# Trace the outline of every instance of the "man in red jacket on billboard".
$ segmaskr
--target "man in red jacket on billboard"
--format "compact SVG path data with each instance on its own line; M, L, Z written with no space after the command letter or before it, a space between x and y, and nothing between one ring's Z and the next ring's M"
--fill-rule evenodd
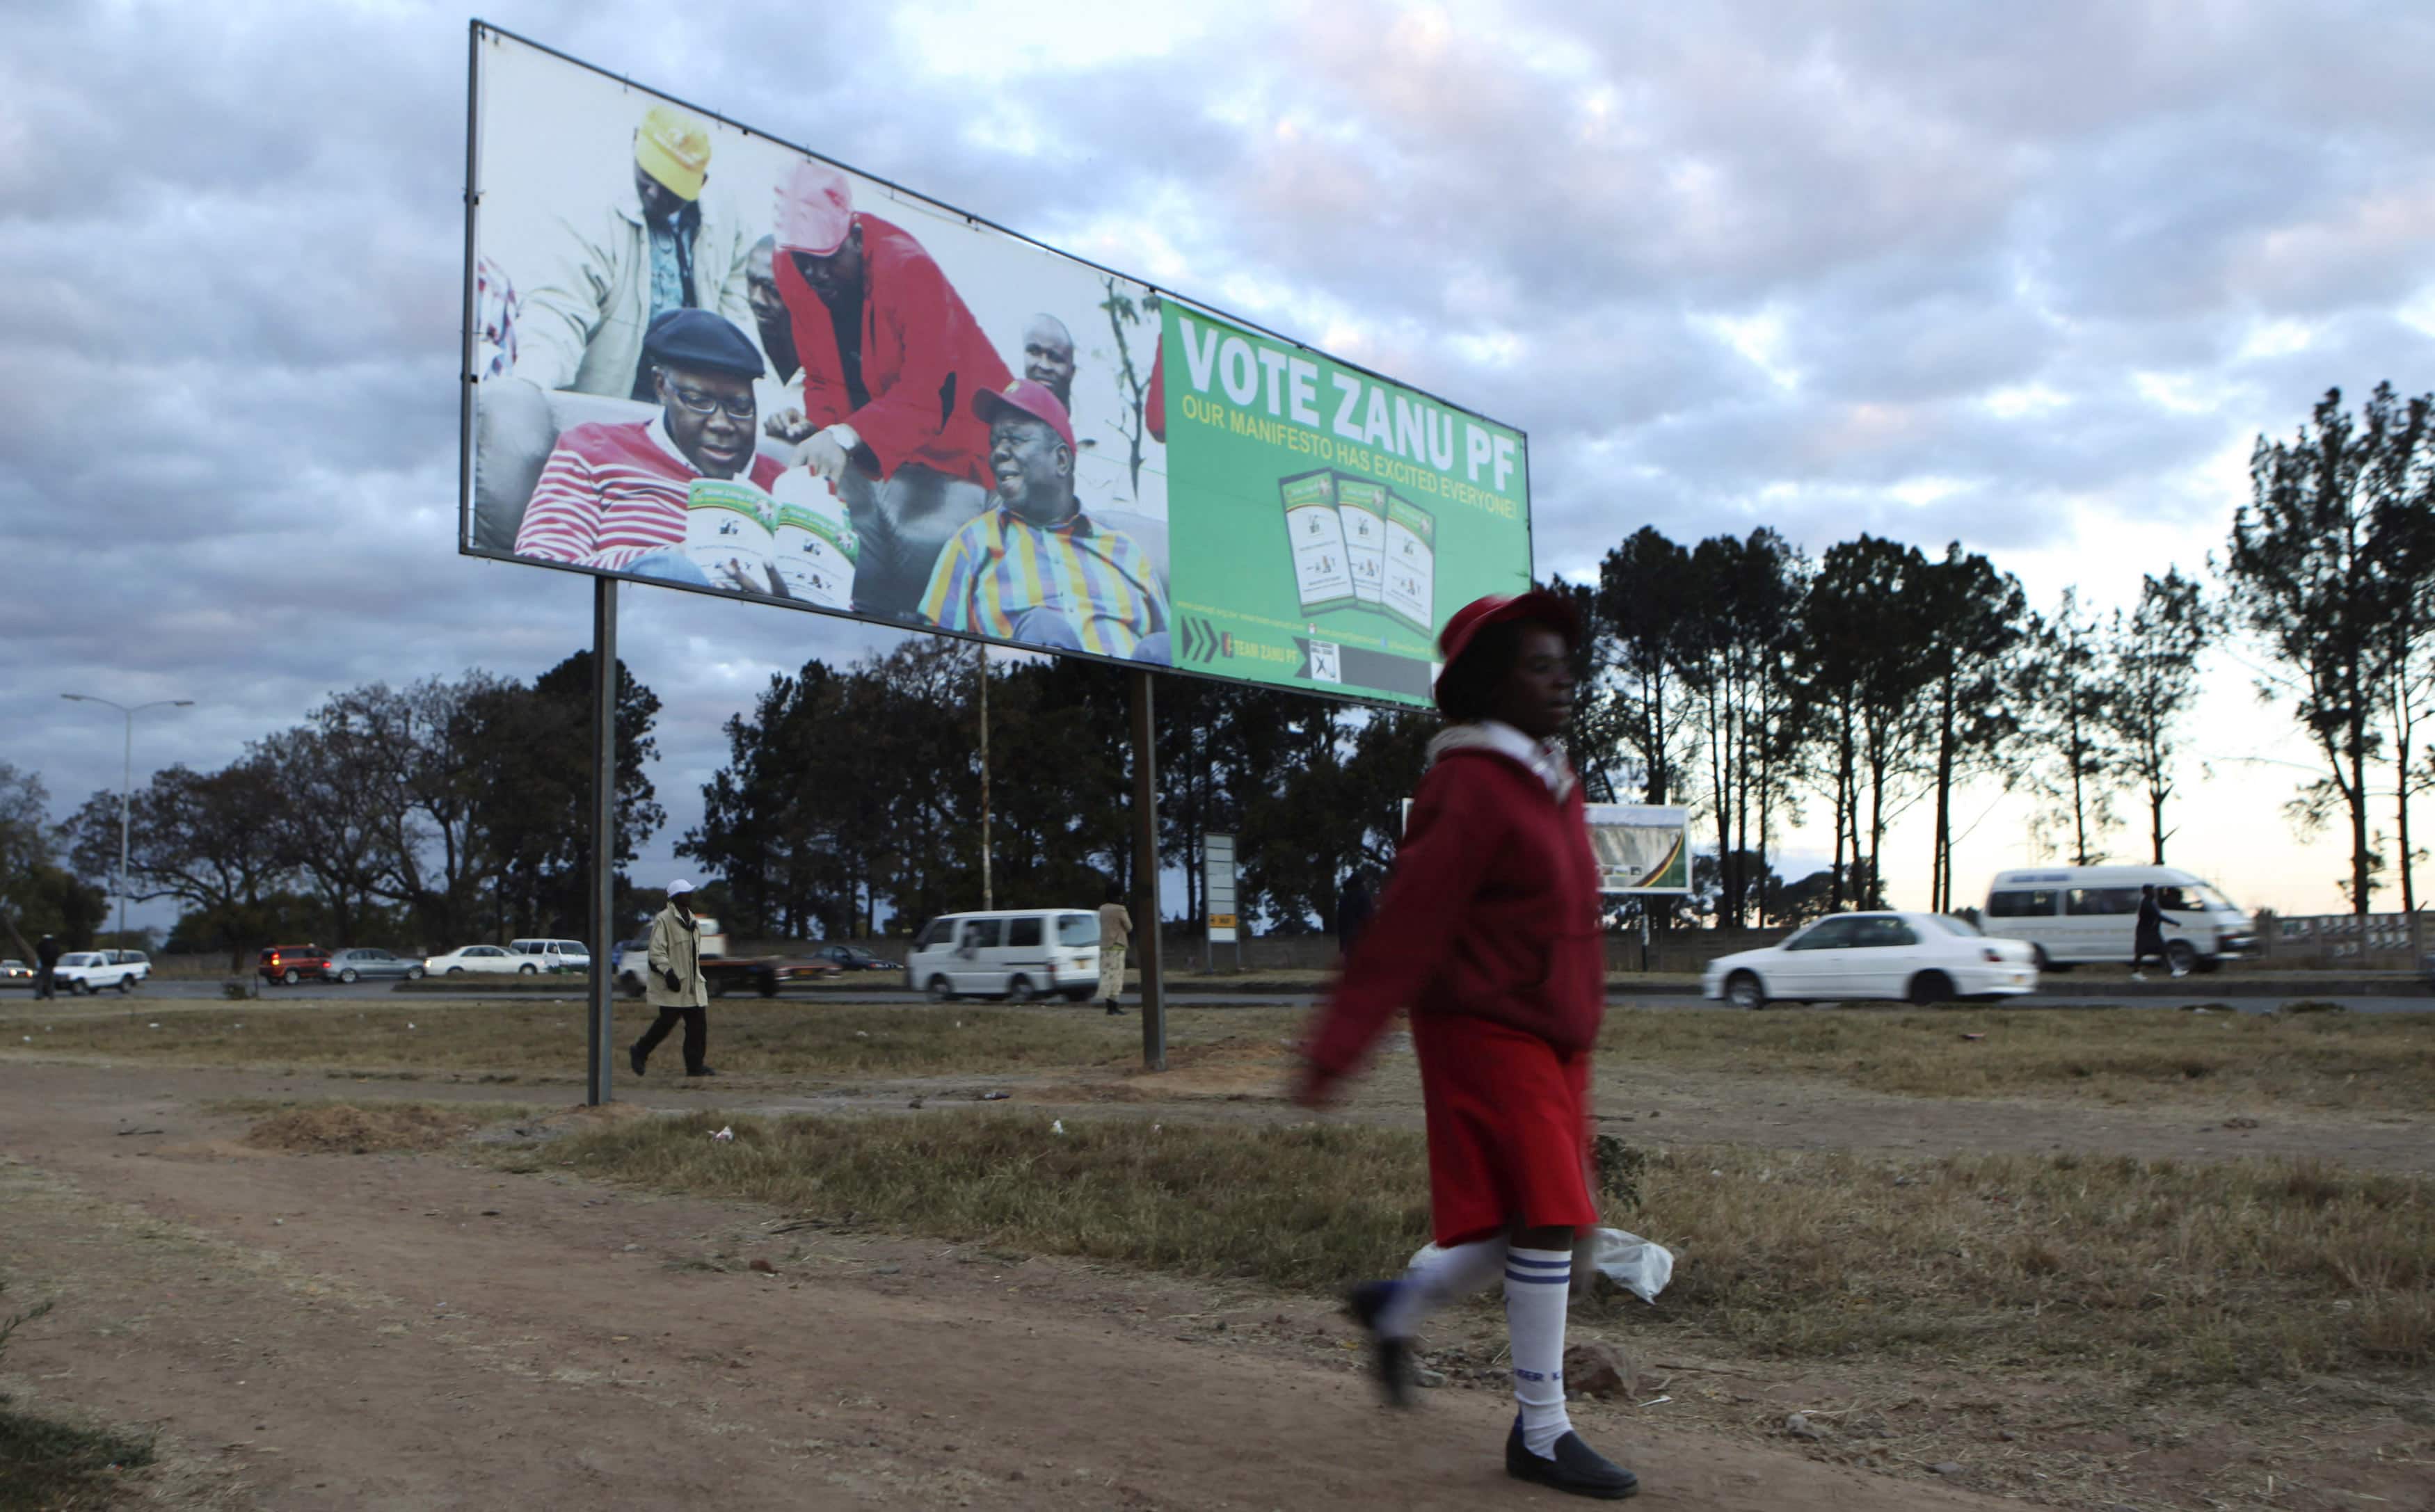
M861 539L854 604L861 612L898 616L910 613L948 537L984 507L990 483L988 429L970 411L973 393L1003 389L1013 376L958 294L916 238L885 219L854 209L847 177L830 164L806 161L789 172L777 193L775 283L791 319L795 352L803 367L803 411L784 434L802 442L797 460L838 488Z
M1390 1403L1409 1400L1409 1341L1427 1312L1503 1277L1517 1413L1505 1451L1509 1475L1591 1498L1620 1499L1636 1491L1636 1477L1589 1448L1570 1427L1561 1368L1574 1244L1597 1219L1588 1179L1590 1055L1603 1017L1604 956L1598 916L1600 872L1586 831L1582 792L1559 743L1574 699L1571 654L1582 631L1574 610L1557 594L1483 597L1454 614L1439 638L1446 661L1434 691L1450 725L1432 742L1391 876L1311 1038L1295 1096L1307 1107L1328 1103L1397 1009L1407 1009L1424 1094L1435 1251L1400 1280L1356 1287L1352 1311L1373 1335L1376 1373Z

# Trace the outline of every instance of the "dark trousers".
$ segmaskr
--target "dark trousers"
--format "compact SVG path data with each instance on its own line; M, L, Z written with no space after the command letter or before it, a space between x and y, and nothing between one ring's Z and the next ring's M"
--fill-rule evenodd
M54 969L51 965L40 965L37 970L35 981L36 998L55 998Z
M2161 935L2138 936L2134 941L2134 954L2131 969L2138 971L2150 956L2154 957L2159 963L2170 967L2170 961L2166 951L2166 946Z
M706 1007L662 1007L656 1020L634 1045L635 1052L646 1059L682 1020L683 1026L682 1049L687 1072L699 1072L704 1067L706 1049Z

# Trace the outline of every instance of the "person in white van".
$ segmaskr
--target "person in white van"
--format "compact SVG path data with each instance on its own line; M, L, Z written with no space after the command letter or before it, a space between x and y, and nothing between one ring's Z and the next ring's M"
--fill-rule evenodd
M2258 949L2254 921L2213 885L2186 870L2153 865L2106 865L2084 867L2060 866L1998 872L1991 883L1981 927L1988 936L2018 939L2034 947L2041 971L2085 964L2139 962L2160 954L2168 968L2180 972L2211 971L2223 962L2254 956Z
M2158 901L2154 884L2143 885L2136 922L2131 975L2133 980L2145 980L2141 967L2151 954L2177 978L2186 974L2186 968L2177 964L2167 954L2163 935L2163 927L2169 923L2179 930L2179 924L2166 916Z

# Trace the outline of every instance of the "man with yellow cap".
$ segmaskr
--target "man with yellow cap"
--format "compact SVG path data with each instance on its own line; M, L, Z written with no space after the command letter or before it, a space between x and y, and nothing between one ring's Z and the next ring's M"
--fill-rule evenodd
M653 401L653 373L642 359L644 337L655 318L674 309L698 308L722 316L749 334L754 327L746 277L751 240L735 215L703 198L713 147L705 123L675 107L660 103L647 111L632 139L631 200L621 196L584 226L561 216L559 256L525 297L520 313L515 376L538 387Z

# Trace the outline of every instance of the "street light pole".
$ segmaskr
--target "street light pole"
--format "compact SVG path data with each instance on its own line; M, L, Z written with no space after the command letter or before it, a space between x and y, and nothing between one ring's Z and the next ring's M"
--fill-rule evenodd
M133 717L135 713L153 707L190 707L194 701L187 699L164 699L130 707L105 698L70 693L60 696L65 700L96 703L120 711L125 720L121 797L121 857L117 875L118 911L118 934L122 950L126 946L128 888L130 866L130 810L131 795L131 744Z

